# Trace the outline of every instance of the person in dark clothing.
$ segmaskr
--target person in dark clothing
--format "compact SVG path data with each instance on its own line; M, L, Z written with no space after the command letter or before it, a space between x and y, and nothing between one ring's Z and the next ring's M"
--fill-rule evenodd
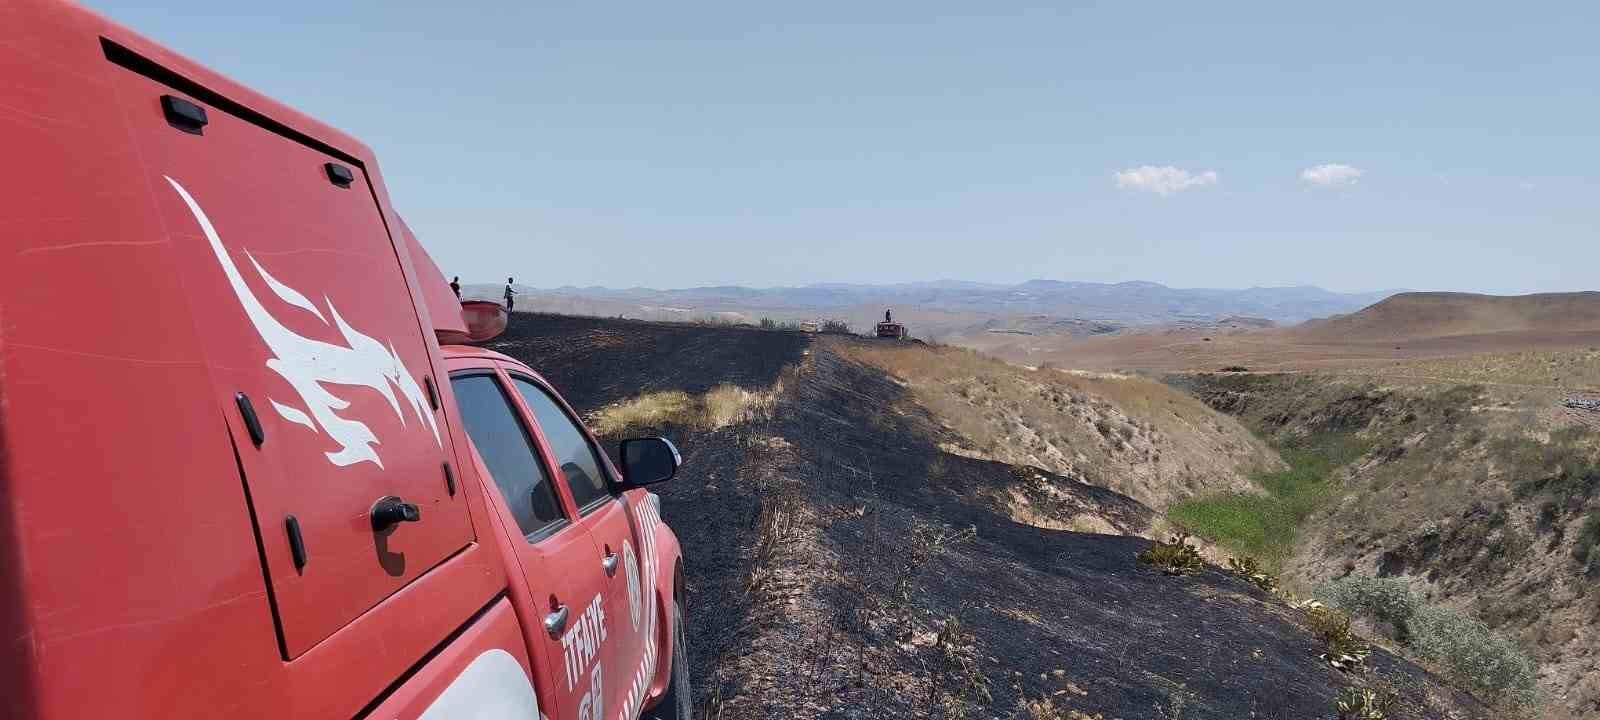
M885 323L892 323L892 314L890 309L886 309L885 314Z
M455 276L449 285L455 295L459 300L461 296L461 286L459 282L459 276Z
M509 313L513 308L513 298L516 293L512 288L512 284L514 283L514 278L508 277L504 292L504 296L506 307Z

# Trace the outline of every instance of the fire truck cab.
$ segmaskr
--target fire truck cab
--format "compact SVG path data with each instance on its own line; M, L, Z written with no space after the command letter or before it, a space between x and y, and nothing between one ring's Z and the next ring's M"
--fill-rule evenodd
M391 206L373 153L356 140L223 78L83 8L50 0L13 0L0 9L0 151L8 209L0 223L0 707L0 718L686 718L688 711L681 552L647 485L672 478L679 465L676 449L660 437L624 441L617 468L555 388L516 359L460 343L478 336L436 266Z

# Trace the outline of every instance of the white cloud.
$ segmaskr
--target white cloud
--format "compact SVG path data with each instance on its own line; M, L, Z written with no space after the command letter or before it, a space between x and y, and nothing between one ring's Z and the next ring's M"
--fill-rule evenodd
M1115 180L1118 188L1150 191L1165 196L1193 188L1216 184L1218 179L1217 172L1207 171L1195 174L1173 166L1140 166L1115 173Z
M1335 163L1319 165L1303 170L1300 175L1301 179L1312 184L1325 187L1346 186L1356 184L1365 171L1349 165Z

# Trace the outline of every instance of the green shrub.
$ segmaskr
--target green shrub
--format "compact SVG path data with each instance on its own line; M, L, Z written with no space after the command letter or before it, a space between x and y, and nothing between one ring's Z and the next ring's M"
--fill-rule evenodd
M1136 556L1139 562L1157 567L1166 575L1185 575L1200 571L1203 567L1203 560L1197 548L1189 544L1187 534L1174 534L1168 542L1156 542L1143 550Z
M1379 578L1352 575L1326 584L1317 589L1314 594L1324 602L1355 617L1363 617L1392 625L1398 641L1404 642L1408 640L1408 624L1420 605L1419 599L1411 593L1406 582L1399 578Z
M1408 589L1404 580L1353 576L1323 585L1315 593L1328 604L1352 615L1387 622L1395 628L1397 638L1423 659L1437 666L1455 683L1487 700L1515 707L1528 707L1535 701L1535 665L1513 642L1497 636L1483 623L1449 609L1426 605ZM1326 632L1336 634L1336 623L1330 620Z
M1483 623L1444 608L1424 606L1417 610L1408 623L1411 637L1410 645L1425 659L1441 668L1453 680L1487 700L1514 707L1529 707L1536 701L1536 666L1514 643L1495 635Z
M820 327L821 332L826 333L851 333L851 328L847 321L835 319L822 320Z
M1253 557L1246 556L1242 558L1229 558L1228 565L1230 570L1255 585L1262 590L1270 593L1277 589L1277 582L1274 576L1261 567L1260 563Z
M1312 633L1325 647L1325 652L1321 657L1336 669L1348 671L1356 669L1365 662L1370 649L1352 629L1349 616L1335 609L1324 607L1313 607L1307 613L1307 623Z

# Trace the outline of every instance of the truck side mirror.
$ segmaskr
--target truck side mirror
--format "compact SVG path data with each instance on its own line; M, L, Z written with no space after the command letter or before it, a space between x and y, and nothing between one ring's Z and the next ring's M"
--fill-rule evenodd
M681 457L677 449L669 440L659 437L625 439L620 446L623 478L626 485L637 487L663 482L672 478L681 464Z

